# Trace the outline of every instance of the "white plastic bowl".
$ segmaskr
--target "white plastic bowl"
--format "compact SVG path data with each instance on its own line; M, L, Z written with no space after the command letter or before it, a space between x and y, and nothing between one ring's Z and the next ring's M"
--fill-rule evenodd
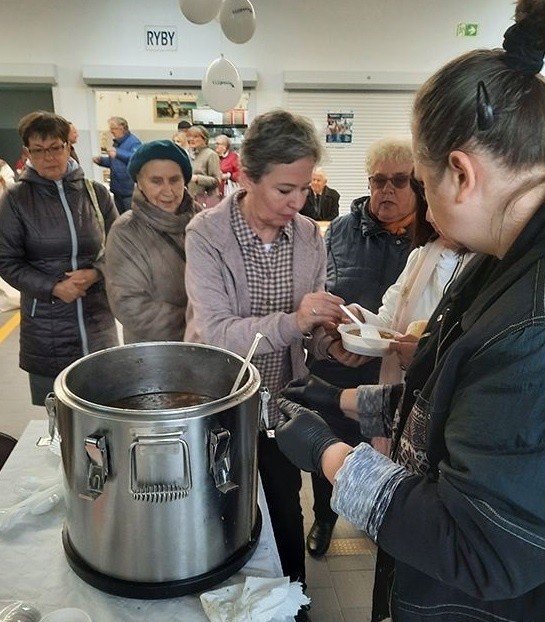
M63 608L51 612L42 618L40 622L92 622L91 617L84 611L78 608Z
M341 335L343 346L348 351L356 354L377 357L382 357L389 352L389 346L395 336L400 336L400 333L387 328L377 327L380 332L391 335L392 338L386 338L374 339L361 337L358 325L354 323L344 324L339 325L337 330Z

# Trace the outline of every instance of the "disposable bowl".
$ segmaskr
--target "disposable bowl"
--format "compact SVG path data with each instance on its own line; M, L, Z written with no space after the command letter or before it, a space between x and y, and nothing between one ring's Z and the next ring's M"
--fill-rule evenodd
M383 357L389 352L389 348L395 336L401 335L393 330L380 327L376 327L384 337L378 339L366 338L362 338L360 334L358 325L354 323L339 325L337 329L341 336L344 348L348 351L356 354L377 357Z

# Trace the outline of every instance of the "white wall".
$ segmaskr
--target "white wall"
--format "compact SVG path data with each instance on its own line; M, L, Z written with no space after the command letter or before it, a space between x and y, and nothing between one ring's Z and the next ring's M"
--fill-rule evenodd
M6 75L11 75L10 64L54 64L57 68L57 85L53 87L55 110L75 122L83 136L77 150L85 155L96 148L95 102L90 88L84 84L81 75L82 65L131 65L139 67L205 67L222 52L237 66L256 68L259 81L252 102L257 113L285 103L283 72L287 70L317 71L330 71L417 72L430 73L450 58L474 47L493 47L501 45L503 32L510 23L514 8L513 0L333 0L254 0L257 18L257 28L253 39L244 45L233 44L224 37L217 21L199 26L189 23L183 16L176 0L1 0L0 80L6 82ZM155 52L145 50L144 28L148 25L177 25L179 45L177 52ZM458 22L479 23L479 37L458 39L454 33Z

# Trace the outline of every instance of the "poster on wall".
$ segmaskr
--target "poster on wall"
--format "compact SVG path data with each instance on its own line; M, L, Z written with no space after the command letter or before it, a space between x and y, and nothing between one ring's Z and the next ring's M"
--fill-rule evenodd
M153 115L154 121L174 121L178 122L184 120L193 123L192 115L196 105L197 95L186 94L183 98L179 98L168 96L158 96L154 97L153 106Z
M336 112L336 113L327 113L327 120L326 143L352 143L353 123L354 113L348 113Z

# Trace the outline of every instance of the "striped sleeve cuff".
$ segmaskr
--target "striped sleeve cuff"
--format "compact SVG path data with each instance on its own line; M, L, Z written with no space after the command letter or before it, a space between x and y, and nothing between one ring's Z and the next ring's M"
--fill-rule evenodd
M412 476L410 472L375 450L369 445L362 443L350 454L337 474L331 502L332 509L354 525L365 532L371 538L376 541L378 533L388 506L397 487L405 478Z

